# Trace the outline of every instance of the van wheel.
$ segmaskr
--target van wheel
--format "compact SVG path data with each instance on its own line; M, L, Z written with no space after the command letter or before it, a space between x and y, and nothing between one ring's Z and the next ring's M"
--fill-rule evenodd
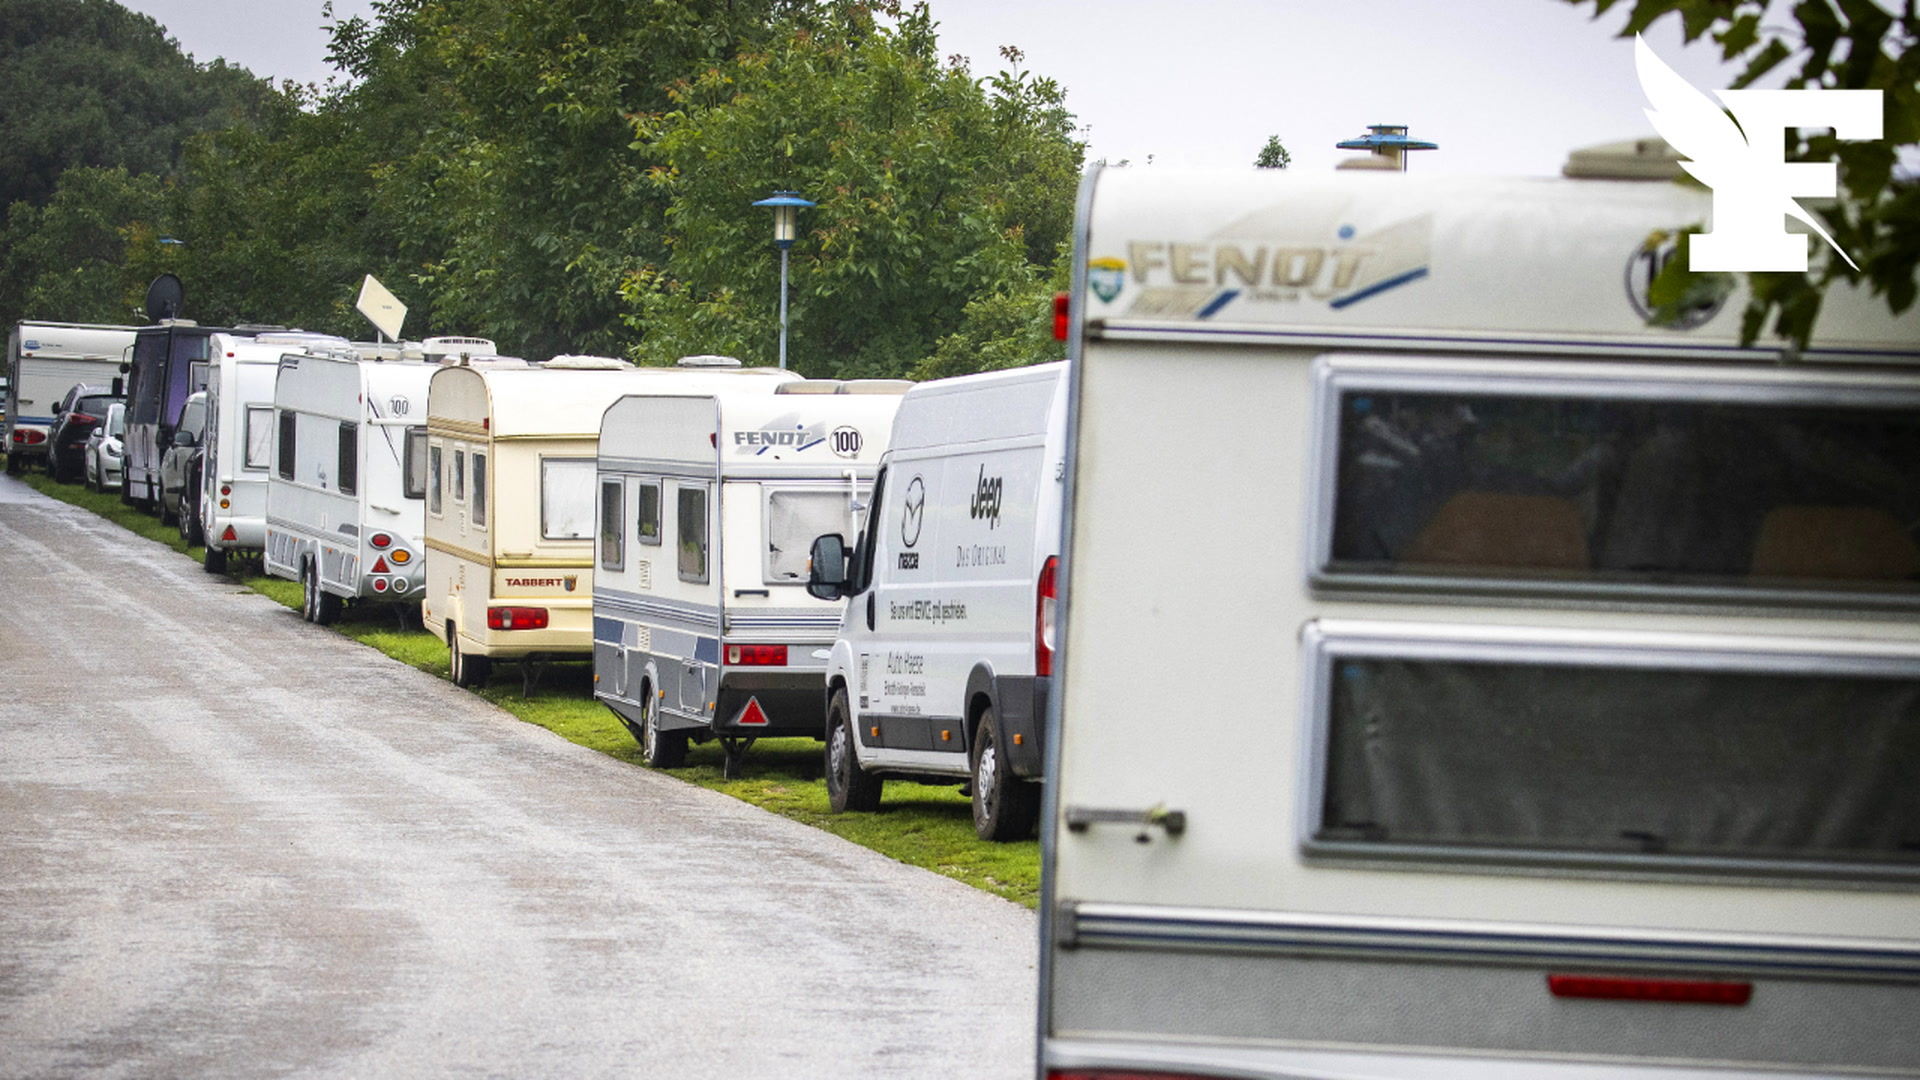
M829 703L825 749L825 770L830 806L834 812L871 812L877 810L880 804L884 781L865 772L858 763L846 692L843 688L834 691Z
M642 683L642 716L636 732L644 763L652 768L678 768L684 765L688 749L688 736L686 731L667 732L660 730L658 700L649 685Z
M203 568L207 573L220 574L226 572L227 556L226 551L208 545L204 550L203 557Z
M449 624L447 632L450 660L450 676L455 685L470 688L484 686L491 673L492 663L489 657L465 655L460 649L457 629Z
M1013 774L1007 758L998 751L999 735L994 714L990 708L982 714L976 732L972 768L972 803L977 837L983 840L1003 842L1027 839L1031 834L1037 819L1039 791L1036 785Z
M205 536L199 520L197 511L190 511L184 507L179 517L179 529L183 542L190 548L196 546L203 546L205 542Z

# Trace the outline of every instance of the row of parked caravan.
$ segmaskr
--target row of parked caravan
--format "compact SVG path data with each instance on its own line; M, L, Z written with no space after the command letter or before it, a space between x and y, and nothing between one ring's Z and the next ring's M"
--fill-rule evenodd
M888 777L969 785L980 836L1011 840L1032 834L1038 807L1064 450L1064 364L914 385L900 380L813 380L716 356L685 357L676 368L640 368L606 357L562 356L537 364L498 355L485 339L440 337L417 345L377 345L310 333L207 328L180 321L143 328L85 328L108 375L96 448L127 500L174 522L217 573L235 556L258 556L266 573L301 583L305 619L328 624L346 604L416 606L425 628L445 643L455 683L480 686L501 662L518 662L529 686L548 661L592 661L594 691L634 733L650 766L680 766L690 743L719 740L730 777L762 736L823 738L830 800L837 810L875 809ZM54 335L22 324L15 340L43 347Z

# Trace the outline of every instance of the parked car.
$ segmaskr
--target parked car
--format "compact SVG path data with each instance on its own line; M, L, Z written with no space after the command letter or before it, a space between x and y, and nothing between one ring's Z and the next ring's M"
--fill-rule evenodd
M191 546L201 544L198 508L200 463L207 423L207 393L203 390L190 395L183 405L160 464L161 524L179 524L182 538Z
M122 439L125 428L125 402L115 402L109 407L104 423L96 425L87 442L85 453L86 482L88 487L99 492L120 490L123 485L124 472Z
M60 403L55 406L55 414L49 431L47 467L50 474L60 482L71 482L83 476L88 438L104 419L109 407L124 400L106 387L81 384L71 388Z

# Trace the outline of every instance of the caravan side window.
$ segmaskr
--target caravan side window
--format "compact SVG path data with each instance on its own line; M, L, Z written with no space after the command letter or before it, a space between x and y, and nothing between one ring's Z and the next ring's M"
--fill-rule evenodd
M636 484L637 505L637 530L639 543L656 546L661 544L661 483L657 481L643 482Z
M472 475L472 507L471 520L474 527L485 528L488 522L487 479L487 456L479 452L474 452L471 459Z
M418 425L406 428L403 465L403 496L409 499L422 499L426 493L429 459L425 429Z
M600 518L600 566L610 570L620 570L624 568L624 544L625 534L624 485L622 480L617 478L603 480L600 486L601 495Z
M264 470L269 467L272 456L273 434L272 407L255 405L246 407L245 434L246 443L244 468Z
M542 538L554 540L590 540L594 535L594 497L598 463L593 458L542 458L541 517Z
M443 459L443 447L434 443L427 448L428 511L436 516L442 515L443 475L442 467Z
M277 475L281 479L291 481L295 478L297 414L291 411L279 411L279 422Z
M678 569L681 580L696 583L705 583L709 580L707 492L703 486L679 486L677 490L678 506L677 521Z
M343 494L357 494L357 474L358 436L357 423L341 422L338 429L337 474L338 491Z
M456 448L452 455L451 478L452 499L457 503L464 502L466 498L466 452L462 449Z
M1920 604L1920 435L1920 387L1714 379L1705 372L1654 369L1632 382L1522 375L1469 377L1439 369L1349 372L1323 362L1320 371L1322 460L1315 576L1326 586L1600 594L1763 600L1785 593L1817 593L1875 603Z

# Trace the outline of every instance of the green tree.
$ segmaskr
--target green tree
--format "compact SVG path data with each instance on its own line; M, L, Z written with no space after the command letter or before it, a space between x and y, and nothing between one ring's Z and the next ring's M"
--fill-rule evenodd
M11 206L5 230L10 241L0 255L0 276L13 290L12 300L24 317L46 317L66 321L124 323L136 318L146 284L129 258L129 248L156 246L164 200L161 179L151 174L132 174L125 168L80 166L66 169L45 207L19 200Z
M1746 342L1754 341L1771 320L1773 333L1804 348L1814 329L1824 291L1835 280L1867 284L1897 315L1911 307L1920 288L1920 178L1898 168L1899 154L1920 147L1920 19L1911 0L1897 14L1870 0L1800 0L1791 9L1792 27L1765 22L1766 0L1636 0L1621 36L1631 37L1669 15L1677 18L1688 43L1710 35L1726 59L1746 62L1732 88L1744 88L1786 64L1791 72L1785 88L1868 89L1882 91L1885 111L1883 139L1873 142L1843 141L1826 132L1788 131L1787 160L1838 163L1840 196L1833 206L1816 208L1838 245L1853 255L1858 271L1819 244L1808 273L1749 273L1751 297L1742 326ZM1676 257L1656 285L1656 299L1667 298L1670 308L1682 308L1703 293L1726 288L1707 275L1691 275ZM1568 0L1577 6L1592 3L1598 18L1619 0Z
M1270 136L1254 160L1254 167L1264 169L1286 169L1290 164L1291 156L1282 143L1280 136L1276 134Z
M1082 153L1059 85L1020 70L1018 50L1002 50L1011 68L979 82L963 67L938 62L934 21L924 5L875 11L854 3L789 12L768 45L674 85L670 110L636 117L633 128L653 186L669 196L667 262L626 276L629 324L643 333L635 358L661 364L684 352L730 350L755 363L772 359L777 335L777 261L767 212L749 205L777 189L795 190L820 204L801 213L801 238L792 249L791 363L809 374L845 377L950 374L983 366L1058 357L1058 348L1040 348L1029 330L1049 312L1047 285L1071 235L1072 205Z

